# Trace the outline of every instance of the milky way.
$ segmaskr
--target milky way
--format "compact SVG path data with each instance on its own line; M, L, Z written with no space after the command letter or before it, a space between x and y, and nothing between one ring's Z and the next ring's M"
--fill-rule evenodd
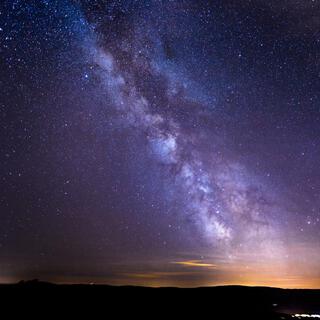
M23 277L40 277L54 281L93 281L119 284L176 285L188 286L232 283L314 287L320 285L319 224L320 213L319 188L319 66L317 58L319 52L318 25L313 12L319 12L319 4L312 1L280 1L264 4L259 0L240 3L233 1L120 1L60 1L5 1L0 20L2 66L1 84L2 90L1 174L5 192L1 195L0 247L3 252L0 261L2 282Z
M222 246L231 243L242 246L242 242L268 241L273 235L274 228L273 223L274 218L273 208L267 204L268 190L262 191L260 187L241 165L223 157L219 152L219 147L215 145L214 140L204 141L206 145L201 147L213 151L198 150L198 145L207 138L200 135L206 135L199 129L186 129L169 115L161 115L162 104L156 104L156 111L151 111L149 101L143 96L135 86L130 73L126 73L127 79L121 74L113 56L109 53L100 48L94 48L93 57L99 68L99 74L111 100L111 104L104 107L113 108L117 113L116 121L120 122L122 126L131 126L142 132L147 141L146 152L151 151L155 161L160 162L159 170L167 171L171 176L169 180L169 188L173 188L173 198L179 198L182 203L181 218L188 218L199 227L199 231L209 242L213 246ZM182 108L189 103L187 96L176 97L172 92L175 88L169 84L167 89L162 93L170 108ZM157 76L157 68L147 70L153 78ZM132 63L139 64L139 57L137 58ZM193 116L198 112L196 104ZM179 82L176 86L182 86Z

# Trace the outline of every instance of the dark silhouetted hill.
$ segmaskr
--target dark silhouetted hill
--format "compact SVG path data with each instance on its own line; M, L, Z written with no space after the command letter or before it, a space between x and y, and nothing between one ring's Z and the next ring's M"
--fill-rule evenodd
M111 319L138 317L145 317L151 319L158 318L169 318L173 315L179 315L179 319L185 317L199 319L254 319L258 320L269 319L294 319L291 315L297 313L320 314L320 290L292 290L262 287L229 286L193 288L188 289L180 288L157 288L126 286L88 285L60 285L35 280L31 281L22 281L17 284L7 285L0 285L1 301L36 309L43 308L46 312L70 309L74 315L84 312L99 313L103 312L102 318Z

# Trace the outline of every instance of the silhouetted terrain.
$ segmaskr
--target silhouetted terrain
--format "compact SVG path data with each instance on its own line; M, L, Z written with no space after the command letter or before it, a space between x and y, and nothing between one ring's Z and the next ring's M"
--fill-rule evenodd
M196 288L191 289L134 287L128 286L118 287L102 285L59 285L35 281L30 281L17 284L0 286L1 301L13 302L17 305L25 304L30 309L46 308L46 313L51 310L56 312L59 308L67 308L75 313L81 314L83 310L104 313L104 318L116 319L122 315L129 316L145 316L149 318L162 317L171 317L173 312L181 318L186 316L198 319L204 318L217 319L294 319L292 315L297 313L320 314L320 290L289 290L273 288L233 286Z

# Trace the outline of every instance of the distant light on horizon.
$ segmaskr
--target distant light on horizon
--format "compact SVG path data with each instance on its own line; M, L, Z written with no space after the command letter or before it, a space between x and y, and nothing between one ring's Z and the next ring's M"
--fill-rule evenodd
M320 318L320 314L296 314L292 315L292 317L299 318Z

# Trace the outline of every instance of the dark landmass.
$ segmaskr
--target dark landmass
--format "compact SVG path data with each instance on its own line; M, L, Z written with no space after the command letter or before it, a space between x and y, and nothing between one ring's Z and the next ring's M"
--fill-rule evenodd
M32 309L45 308L56 312L60 308L68 308L79 314L83 311L103 312L106 318L116 319L122 316L146 316L151 319L159 317L171 317L174 313L181 318L186 316L198 319L204 318L217 319L296 319L293 314L320 314L320 290L296 290L261 287L229 286L193 288L188 289L182 288L157 288L126 286L90 285L60 285L33 280L9 285L0 285L0 294L2 303L9 301L19 305L25 304ZM116 318L110 314L117 314Z

